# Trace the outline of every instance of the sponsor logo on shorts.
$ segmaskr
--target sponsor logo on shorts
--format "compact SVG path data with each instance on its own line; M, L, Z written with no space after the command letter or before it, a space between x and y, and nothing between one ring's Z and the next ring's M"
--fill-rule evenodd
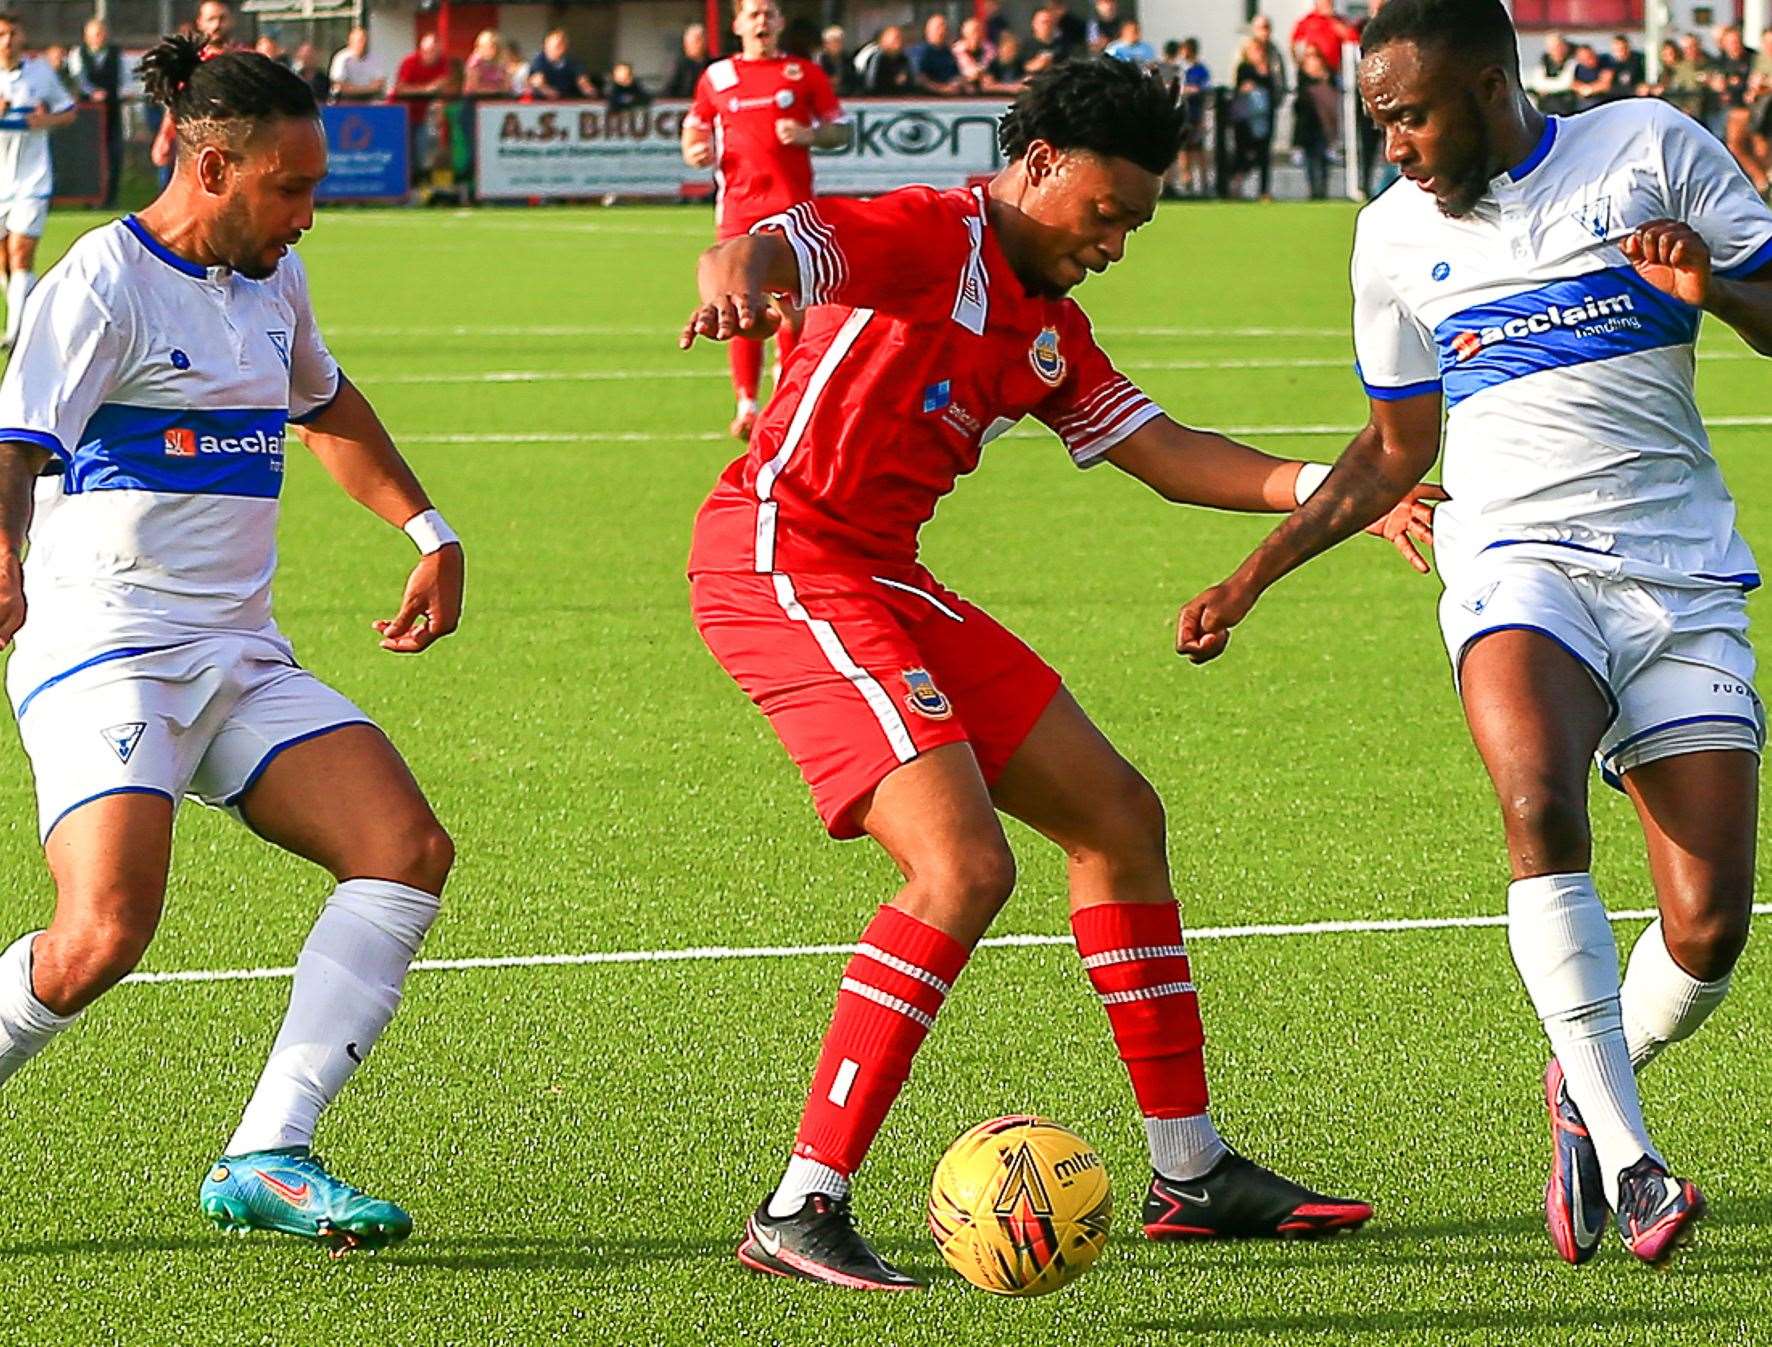
M106 727L100 731L101 736L123 764L128 764L146 729L145 722L127 722Z
M935 685L932 678L926 670L918 668L904 670L902 675L908 691L905 701L910 710L929 719L944 720L952 716L952 704Z
M1046 326L1035 339L1029 351L1030 363L1038 376L1049 385L1056 386L1062 382L1067 367L1059 346L1059 335L1056 327Z
M1474 614L1480 615L1484 612L1498 587L1500 582L1496 581L1489 584L1464 600L1464 606Z

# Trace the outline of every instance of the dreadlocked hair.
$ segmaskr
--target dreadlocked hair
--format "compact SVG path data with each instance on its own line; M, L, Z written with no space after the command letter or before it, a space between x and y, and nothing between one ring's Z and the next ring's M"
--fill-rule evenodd
M288 68L253 51L233 50L206 55L200 42L185 36L168 36L144 55L137 68L147 95L168 110L183 148L221 142L237 148L263 123L278 118L318 118L319 107L309 85Z
M1103 56L1061 62L1036 74L1018 95L999 122L998 141L1005 158L1012 162L1022 158L1033 141L1042 140L1061 150L1085 150L1105 158L1123 158L1156 175L1166 172L1181 151L1186 125L1186 111L1178 101L1177 88L1154 71L1142 70L1133 63Z

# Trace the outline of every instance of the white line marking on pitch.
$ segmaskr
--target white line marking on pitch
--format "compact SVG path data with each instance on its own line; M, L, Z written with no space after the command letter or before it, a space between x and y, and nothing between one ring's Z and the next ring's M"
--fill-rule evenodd
M471 971L520 968L818 957L854 954L856 946L851 943L792 946L714 947L420 960L412 964L413 971ZM1199 928L1184 932L1186 941L1224 940L1504 927L1508 921L1504 914L1454 917L1337 920L1287 924L1263 924ZM193 970L129 974L123 981L138 984L209 983L293 978L294 967L270 967L247 969ZM1068 935L1021 934L984 938L979 947L1010 948L1065 946L1074 943ZM1650 908L1609 912L1612 923L1651 919L1658 914ZM1772 903L1754 904L1756 915L1772 914Z
M673 338L676 331L667 324L638 325L574 324L511 325L507 324L407 325L394 326L345 324L325 327L329 339L391 337L486 337L491 338L637 336ZM1105 335L1177 339L1278 338L1348 338L1347 328L1241 326L1225 327L1195 326L1100 326L1094 330Z

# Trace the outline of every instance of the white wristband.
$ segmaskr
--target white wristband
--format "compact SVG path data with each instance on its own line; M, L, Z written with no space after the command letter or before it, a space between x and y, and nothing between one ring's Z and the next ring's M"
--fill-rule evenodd
M459 544L459 538L436 509L430 509L415 516L403 525L403 530L415 544L423 555L430 555L451 544Z
M1295 481L1295 499L1299 505L1303 505L1332 473L1332 465L1305 461L1302 465Z

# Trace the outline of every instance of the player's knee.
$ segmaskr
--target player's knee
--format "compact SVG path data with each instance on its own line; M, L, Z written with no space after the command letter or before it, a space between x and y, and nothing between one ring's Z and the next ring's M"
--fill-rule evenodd
M1097 791L1092 799L1092 817L1079 844L1068 847L1074 861L1082 862L1094 858L1118 870L1167 866L1166 815L1162 800L1150 782L1128 763L1109 788Z
M1513 788L1504 788L1501 793L1504 821L1511 852L1532 869L1586 869L1591 848L1586 799L1581 789L1544 781L1536 781Z
M153 928L110 919L92 922L73 931L53 930L38 939L33 956L35 993L50 1010L63 1016L83 1008L134 971L152 939Z
M374 869L386 878L434 894L440 893L454 864L455 848L452 838L428 809L414 811L410 817L391 824L385 829L378 843L379 859Z
M1663 917L1664 939L1669 952L1682 969L1698 980L1708 982L1723 978L1733 969L1747 943L1752 894L1744 891L1707 896L1703 901L1682 905L1671 904Z
M916 886L923 889L931 901L970 914L996 914L1008 900L1016 880L1015 860L1006 840L999 837L996 841L980 843L960 849L917 871Z

